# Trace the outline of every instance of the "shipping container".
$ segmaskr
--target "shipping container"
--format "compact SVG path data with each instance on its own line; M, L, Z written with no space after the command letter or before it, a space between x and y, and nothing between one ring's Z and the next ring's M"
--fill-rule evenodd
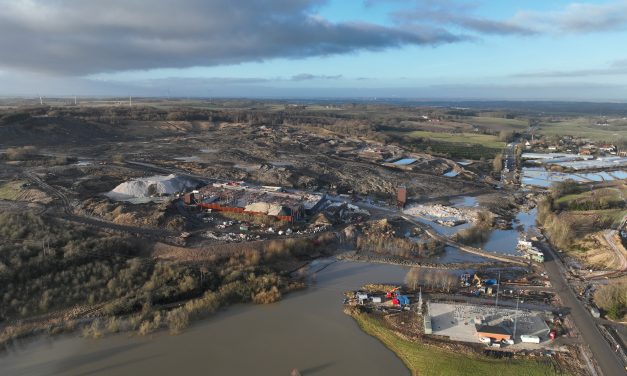
M540 343L540 339L538 336L528 335L521 335L521 341L524 343L535 343L539 344Z

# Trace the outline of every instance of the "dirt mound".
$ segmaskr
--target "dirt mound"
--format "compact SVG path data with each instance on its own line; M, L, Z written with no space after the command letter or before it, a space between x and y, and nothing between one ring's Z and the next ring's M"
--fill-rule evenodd
M182 192L187 189L197 187L197 182L171 174L166 176L159 175L145 178L140 178L128 181L121 184L114 188L107 196L116 199L135 197L150 197L156 195L170 195L178 192Z

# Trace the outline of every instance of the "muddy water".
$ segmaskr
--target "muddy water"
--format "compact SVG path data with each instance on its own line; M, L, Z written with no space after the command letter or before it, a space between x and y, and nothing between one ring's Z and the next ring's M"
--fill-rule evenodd
M395 283L402 282L407 269L397 266L378 264L336 262L314 274L311 280L312 287L302 292L291 294L279 303L266 306L235 306L211 318L197 323L178 336L159 333L151 337L119 335L97 340L90 340L74 337L39 340L0 358L0 374L5 375L226 375L289 375L292 369L298 368L303 375L409 375L408 371L396 356L375 339L362 332L352 319L342 313L342 292L373 281ZM316 271L325 265L316 262Z
M486 242L481 244L474 245L488 251L502 254L513 255L519 254L517 247L519 236L518 226L522 226L523 233L535 225L536 213L536 209L533 209L528 212L519 212L516 216L512 224L513 229L507 230L496 229L491 231ZM481 257L468 254L453 247L447 247L444 254L437 258L434 258L434 262L446 263L463 262L477 262L486 261L486 259ZM447 236L451 236L463 229L471 227L472 223L467 223L452 227L444 226L427 219L419 217L414 217L415 220L430 226L438 233ZM475 197L463 196L450 200L453 207L478 207L479 203Z
M513 229L507 230L493 230L490 234L488 241L485 244L481 245L483 249L493 252L497 252L512 255L520 254L516 247L517 247L520 233L518 227L524 233L533 226L535 225L537 211L535 208L527 212L519 212L516 217L513 223Z

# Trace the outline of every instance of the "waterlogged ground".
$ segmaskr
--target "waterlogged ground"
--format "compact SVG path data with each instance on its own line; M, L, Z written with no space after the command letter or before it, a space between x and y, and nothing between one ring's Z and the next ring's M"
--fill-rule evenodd
M525 167L523 169L521 181L523 185L542 187L549 187L555 182L569 180L573 180L579 182L593 182L612 181L627 178L627 171L623 169L619 169L611 171L593 172L564 173L560 172L554 172L548 171L541 167Z
M495 229L490 232L488 239L485 243L475 245L487 251L501 254L512 255L518 255L520 254L516 248L518 243L520 231L525 232L530 228L535 225L536 213L536 209L533 209L528 212L519 212L514 219L512 229L507 230ZM473 255L460 251L453 247L446 247L444 254L438 257L433 259L433 262L447 263L462 262L476 262L487 261L482 257ZM472 226L471 222L452 227L444 226L427 219L419 217L414 217L415 220L430 226L438 233L447 236L451 236L459 231ZM456 207L478 207L479 204L476 198L468 196L462 196L451 201L451 204Z
M305 375L409 375L408 371L400 360L377 340L361 331L355 322L342 312L342 292L373 282L401 283L407 269L399 266L348 262L336 262L325 267L329 260L314 263L312 270L323 269L310 278L311 287L305 291L288 295L282 302L265 306L243 305L230 308L189 328L182 335L172 336L166 333L159 333L148 337L117 335L98 340L83 339L74 336L39 340L27 344L0 358L0 374L20 376L31 375L267 375L277 376L288 375L296 367Z

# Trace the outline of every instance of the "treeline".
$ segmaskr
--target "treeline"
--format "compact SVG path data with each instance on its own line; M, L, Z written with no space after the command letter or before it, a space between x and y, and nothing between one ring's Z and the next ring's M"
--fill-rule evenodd
M612 204L614 201L603 194L585 196L580 199L575 199L566 204L559 203L559 199L567 195L580 193L582 189L577 183L571 180L553 184L550 189L550 194L539 202L537 208L537 221L546 231L553 245L562 249L566 249L570 247L577 238L589 233L610 227L612 223L612 218L605 216L577 216L568 215L568 210L578 211L579 210L595 210L603 208L616 208L618 204L622 207L623 203L617 204Z
M393 237L385 237L373 235L367 235L357 237L357 249L361 251L369 251L384 255L398 256L403 258L412 259L429 257L440 253L444 248L444 244L434 239L427 239L423 241L417 242L405 238Z
M193 263L179 262L160 262L145 256L147 249L135 239L106 235L28 213L1 213L0 218L0 237L4 240L0 248L0 323L69 309L76 306L95 307L104 318L96 321L86 329L86 334L97 336L103 331L134 330L146 333L166 325L174 331L180 331L189 320L213 313L222 306L239 302L269 303L280 299L282 293L294 287L293 282L284 272L282 266L317 255L332 238L323 234L315 241L308 239L288 239L222 250L206 250L213 256ZM0 340L20 332L5 332L0 334Z
M372 252L384 255L396 256L408 259L413 259L430 257L443 251L445 245L434 239L428 238L417 241L404 237L396 236L397 231L394 227L388 220L384 220L368 222L362 226L362 232L357 236L355 245L357 250L361 251Z
M477 219L474 225L468 228L458 231L455 235L455 240L461 243L472 246L478 246L487 242L492 231L493 221L493 213L486 211L481 211L477 213Z
M40 217L29 213L20 214L2 213L0 217L0 236L3 240L0 250L0 322L12 318L24 318L83 303L91 304L117 298L138 287L143 283L143 276L151 271L151 265L140 262L135 258L140 248L130 240L112 236L97 236L85 230L45 221Z
M456 286L457 281L457 277L446 270L438 269L425 269L417 267L412 267L407 273L405 277L405 282L407 286L414 290L418 289L419 286L433 290L439 290L449 292Z

